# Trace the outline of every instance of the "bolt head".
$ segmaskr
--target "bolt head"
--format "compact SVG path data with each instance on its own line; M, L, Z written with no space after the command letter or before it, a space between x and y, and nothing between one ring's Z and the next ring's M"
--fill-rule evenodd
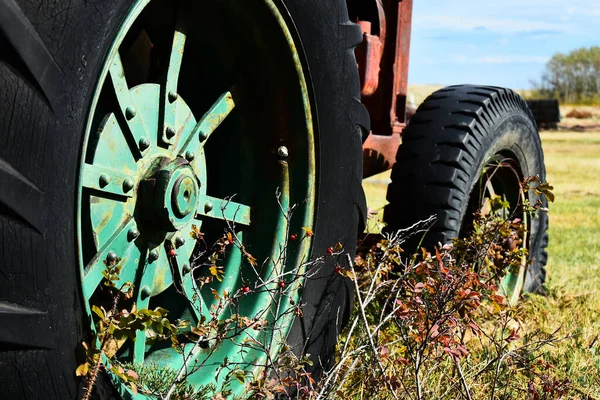
M187 151L185 154L185 158L189 161L193 161L195 159L195 155L194 152L190 151Z
M133 181L131 178L128 178L123 181L123 190L126 194L127 193L132 190L134 186L134 182Z
M191 268L189 264L184 264L182 268L182 271L184 275L185 275L191 272Z
M149 297L152 293L151 288L148 286L144 286L142 289L141 293L143 298L145 298Z
M199 137L200 141L203 141L207 139L209 134L204 131L200 131L199 133Z
M136 110L132 107L130 106L126 108L126 112L125 112L127 120L129 120L133 119L136 115Z
M138 145L140 150L143 151L147 149L150 145L150 144L149 140L145 137L140 137Z
M131 241L135 240L140 235L139 231L135 228L131 228L128 232L128 240Z
M168 94L168 96L169 102L173 103L174 102L178 99L179 96L178 93L174 92L175 91L170 91Z
M149 257L150 262L156 261L159 257L159 253L158 250L155 249L150 252Z
M176 247L180 247L184 245L185 243L185 239L182 237L178 236L175 240L175 243Z
M166 128L166 137L170 139L174 137L176 133L174 128L169 126L169 127Z
M287 158L289 154L287 147L283 146L280 146L277 151L278 156L282 158Z
M212 202L208 201L207 201L204 206L205 212L207 212L207 213L211 211L212 211L213 207L214 207Z
M114 251L110 251L107 253L106 260L107 262L111 264L115 263L117 260L117 255Z
M103 188L107 186L110 182L110 178L107 174L103 173L102 173L99 178L99 184L101 188Z

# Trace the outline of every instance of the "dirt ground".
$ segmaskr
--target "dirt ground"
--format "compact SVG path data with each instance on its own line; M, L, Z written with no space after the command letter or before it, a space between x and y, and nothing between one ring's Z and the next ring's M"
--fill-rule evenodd
M558 128L562 130L583 131L600 131L600 106L588 106L568 105L562 105L560 108L562 118ZM589 114L591 117L583 118L573 118L568 116L571 114Z

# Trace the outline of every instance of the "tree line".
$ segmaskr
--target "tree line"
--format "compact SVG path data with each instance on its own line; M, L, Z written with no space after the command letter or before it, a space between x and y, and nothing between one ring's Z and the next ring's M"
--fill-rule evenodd
M533 91L531 97L555 98L564 103L579 104L600 103L600 46L591 46L593 47L576 49L567 54L557 53L547 62L545 69L539 81L532 81Z

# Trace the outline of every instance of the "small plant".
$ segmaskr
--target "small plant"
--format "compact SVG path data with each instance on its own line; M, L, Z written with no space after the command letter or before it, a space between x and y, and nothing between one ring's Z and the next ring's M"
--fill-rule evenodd
M344 253L341 244L332 244L323 256L304 261L292 269L285 269L290 246L302 246L303 242L314 235L311 229L304 227L300 231L290 233L285 243L281 243L278 258L265 260L261 263L250 253L236 233L234 224L226 220L227 230L215 243L207 245L204 233L192 225L191 236L197 244L188 273L193 274L195 284L193 293L187 293L181 288L176 288L182 296L200 297L200 291L210 290L213 300L207 313L196 323L186 320L171 321L168 317L169 311L161 306L153 309L138 308L133 299L135 288L131 282L121 283L119 258L105 263L103 286L109 292L110 308L106 302L92 305L96 335L88 342L83 343L87 356L75 373L86 378L84 400L91 398L98 374L104 370L115 376L133 392L170 399L232 398L232 384L245 388L246 397L263 398L290 394L300 389L304 381L315 384L307 368L311 363L308 357L298 357L285 343L287 321L303 314L303 305L294 300L303 281L318 272L326 258L339 257ZM126 340L135 341L139 335L145 335L147 345L166 342L182 356L183 366L177 370L149 365L121 362L117 356L122 350ZM249 356L242 362L232 362L226 358L217 369L213 369L216 383L198 387L188 384L186 379L204 367L204 362L192 364L188 362L190 355L200 351L212 353L223 343L236 343L240 354L261 354L263 357ZM217 291L212 284L227 278L227 272L223 264L227 251L234 247L241 253L248 268L242 278L242 285L235 292ZM244 314L242 304L256 294L268 294L275 304L271 309L264 309L250 315ZM281 206L281 211L289 222L296 207L285 209ZM173 254L167 253L173 259L176 255L175 249L171 249ZM273 268L265 269L268 264Z
M417 234L431 219L399 232L386 235L383 240L363 250L351 267L355 280L356 310L340 344L340 357L338 363L327 375L319 390L320 398L406 398L415 399L438 398L494 399L531 398L561 398L571 389L569 379L557 377L553 371L543 370L543 349L559 340L557 332L540 332L520 338L521 322L517 307L509 304L500 289L502 280L506 275L523 266L528 254L521 242L526 230L523 221L510 215L509 204L499 197L492 197L474 216L473 228L467 237L455 240L452 245L440 246L431 252L421 249L414 255L406 254L402 246L409 236ZM523 190L535 190L537 194L553 200L552 187L533 176L522 183ZM532 216L547 211L540 202L522 205L524 212Z
M88 356L76 373L88 377L85 399L89 398L97 375L107 360L111 371L134 390L166 399L232 398L231 385L244 385L242 398L265 399L285 398L322 399L347 397L400 398L422 399L429 398L549 399L565 396L571 388L569 380L556 374L542 356L544 348L559 340L557 331L521 336L521 322L517 307L508 303L500 290L500 283L506 275L523 266L528 254L522 243L526 230L523 221L508 214L509 203L493 196L473 217L473 227L468 236L432 250L421 249L414 255L407 254L402 247L408 237L418 234L432 222L431 218L407 229L388 235L352 260L340 244L334 244L320 257L306 261L293 270L283 270L288 247L297 245L314 233L309 229L291 233L281 246L280 259L271 261L277 267L267 276L260 275L261 266L231 229L195 261L209 267L207 276L197 275L196 284L200 288L225 278L227 273L219 263L229 246L237 246L254 272L256 279L248 280L234 293L212 291L215 301L208 315L192 327L184 321L169 322L166 309L139 310L129 301L133 288L129 282L117 288L119 270L115 263L106 266L105 283L113 295L112 309L94 305L98 335L91 344L85 344ZM337 363L316 382L310 372L313 366L309 356L300 357L287 346L281 326L282 319L303 315L303 304L293 301L293 293L302 281L318 271L327 257L346 257L348 267L335 266L332 278L352 280L356 293L354 313L339 342ZM264 353L264 360L250 359L243 365L224 359L214 375L222 383L198 388L185 382L202 364L175 370L148 365L121 364L113 358L123 338L134 338L138 331L148 331L156 341L170 341L171 346L179 349L181 336L198 346L209 343L211 348L244 335L245 339L237 342L241 353L254 352ZM250 294L267 292L277 300L277 312L243 316L241 305ZM552 187L534 177L525 180L522 187L553 200ZM523 211L531 217L546 210L540 201L535 204L523 204ZM200 243L204 241L204 234L196 227L191 236ZM290 220L293 210L282 210ZM122 302L130 308L121 308Z

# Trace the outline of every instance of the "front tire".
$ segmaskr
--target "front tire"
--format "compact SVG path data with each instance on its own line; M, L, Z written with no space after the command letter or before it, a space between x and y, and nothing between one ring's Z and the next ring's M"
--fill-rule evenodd
M89 332L79 273L80 231L77 223L80 168L85 161L83 150L87 146L85 132L100 75L120 28L133 8L141 5L141 1L124 0L87 2L76 7L69 0L56 2L0 0L0 146L0 379L3 396L9 399L78 399L82 384L75 377L75 370L82 357L76 350ZM303 69L307 84L304 95L308 98L314 132L314 205L311 224L315 233L309 257L326 254L326 249L339 241L350 254L354 254L358 229L366 210L361 184L362 170L361 146L363 133L369 130L368 114L360 102L359 81L353 50L362 40L361 28L349 21L344 0L332 2L284 0L273 2L292 35L299 56L296 62ZM348 314L353 295L351 287L341 278L331 280L336 260L329 258L319 273L306 282L302 290L303 317L295 319L287 339L298 354L310 354L317 371L329 363L341 324ZM98 396L104 398L112 397L110 386L100 382ZM283 112L273 115L274 122L287 116ZM161 18L158 32L167 24L168 18ZM170 14L157 12L159 18ZM249 38L254 32L239 37Z

